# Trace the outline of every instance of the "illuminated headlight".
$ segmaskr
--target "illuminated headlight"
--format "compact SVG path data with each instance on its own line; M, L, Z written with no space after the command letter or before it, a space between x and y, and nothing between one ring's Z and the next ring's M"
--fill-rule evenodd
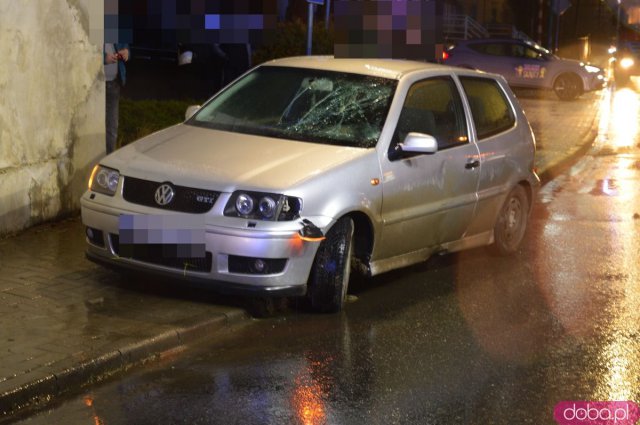
M290 221L298 218L302 203L299 198L276 194L259 192L241 191L236 191L232 195L227 204L224 211L224 216L271 221Z
M585 65L584 67L587 72L590 73L598 73L602 71L599 67L594 66L590 65Z
M120 176L119 171L106 167L100 165L96 165L91 174L89 181L89 190L111 196L115 195Z
M634 61L632 58L628 57L623 57L620 62L620 66L624 69L627 69L633 66L634 65Z

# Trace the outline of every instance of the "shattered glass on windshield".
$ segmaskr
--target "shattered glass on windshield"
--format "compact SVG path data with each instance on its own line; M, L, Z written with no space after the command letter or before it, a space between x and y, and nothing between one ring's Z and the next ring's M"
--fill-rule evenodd
M353 74L296 68L266 66L256 69L213 99L199 111L188 123L229 131L312 142L371 148L376 144L386 117L396 85L395 80Z

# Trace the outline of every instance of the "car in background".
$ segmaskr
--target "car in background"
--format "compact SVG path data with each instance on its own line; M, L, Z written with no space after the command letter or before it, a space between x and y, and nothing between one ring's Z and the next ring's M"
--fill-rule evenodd
M459 41L451 48L445 52L444 64L496 73L504 76L511 87L534 88L553 90L560 100L572 100L587 92L601 89L605 84L605 73L601 68L574 60L561 58L552 54L547 50L533 43L518 39L474 39Z
M636 76L640 75L640 41L626 41L620 43L615 53L614 76L616 83L620 85L624 85L628 83L631 76Z
M534 170L535 141L530 125L506 81L498 75L422 62L373 59L337 59L330 57L297 57L263 63L226 87L199 108L189 108L185 122L138 140L103 158L93 171L81 204L89 259L112 266L157 273L200 282L215 290L267 296L307 296L315 311L336 312L344 306L352 267L368 277L423 261L431 255L487 245L500 254L515 253L523 240L539 179Z

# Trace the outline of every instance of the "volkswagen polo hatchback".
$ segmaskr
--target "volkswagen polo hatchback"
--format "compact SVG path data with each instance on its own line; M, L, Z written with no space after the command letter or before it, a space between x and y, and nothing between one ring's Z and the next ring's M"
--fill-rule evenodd
M426 260L430 255L485 245L504 255L515 252L523 240L534 194L540 182L534 171L535 143L531 128L505 80L501 76L413 61L299 57L273 61L254 68L209 100L184 122L136 141L102 159L95 168L81 202L89 260L206 283L211 289L264 296L307 296L317 311L339 311L344 305L351 270L370 276Z

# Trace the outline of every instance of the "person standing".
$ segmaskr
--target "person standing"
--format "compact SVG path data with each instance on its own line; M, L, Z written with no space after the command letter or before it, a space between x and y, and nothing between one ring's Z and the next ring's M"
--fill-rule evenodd
M109 154L116 149L118 129L119 99L121 86L124 86L126 79L126 72L125 63L129 58L129 50L127 44L120 44L106 43L104 46L104 69L106 84L106 103L105 107L106 115L105 123L106 127L106 153Z

